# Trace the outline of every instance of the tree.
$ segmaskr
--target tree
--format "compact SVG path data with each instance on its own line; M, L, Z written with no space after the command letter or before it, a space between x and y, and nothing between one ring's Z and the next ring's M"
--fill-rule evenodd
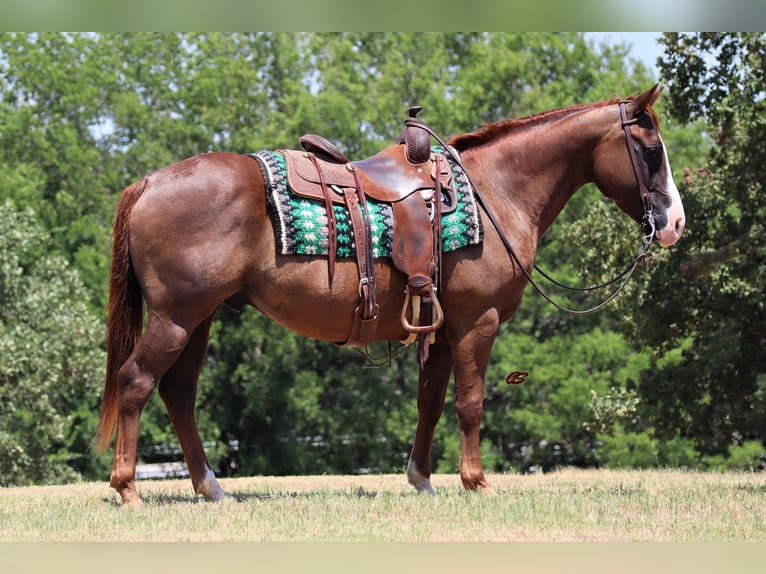
M685 254L678 254L667 263L674 271L673 289L660 294L654 289L649 295L650 304L656 302L657 319L644 323L646 332L668 332L658 321L662 317L679 325L668 339L689 341L679 364L665 373L667 384L657 387L650 378L643 384L662 418L660 429L676 427L702 443L707 453L725 453L729 446L749 440L766 441L766 359L764 355L766 314L762 297L766 283L764 239L755 232L766 220L766 201L764 191L766 151L762 144L766 136L765 106L766 80L763 70L766 36L762 33L703 33L686 35L664 34L665 54L662 70L669 80L671 111L682 121L698 118L705 119L713 145L705 175L689 178L686 195L691 225ZM738 242L749 243L744 254L696 279L682 279L677 271L684 260L701 256L693 254L729 248Z
M94 288L91 294L94 309L105 301L106 277L108 266L108 226L111 219L110 196L105 182L112 172L111 162L105 160L97 144L94 129L106 115L105 105L114 87L107 74L116 71L100 57L98 40L93 35L49 33L25 34L0 33L0 87L2 95L0 107L0 158L4 166L24 165L26 170L33 171L38 184L28 199L45 228L49 230L57 250L75 265L85 282ZM17 193L12 187L0 189L0 197Z
M29 209L17 211L10 202L0 203L0 485L22 485L68 481L105 472L105 465L88 452L91 437L90 428L95 424L104 354L100 347L103 337L102 322L90 313L86 304L88 294L77 274L61 256L47 254L52 242Z
M678 436L691 440L704 455L724 455L734 446L766 439L766 368L763 295L766 279L762 234L758 233L766 216L764 157L766 77L763 72L766 34L716 33L685 34L668 33L661 38L666 50L660 66L668 86L665 105L678 123L703 126L708 142L696 162L683 165L684 175L675 179L681 185L689 224L678 247L652 256L650 277L640 277L622 304L626 335L655 351L651 367L643 373L639 386L643 415L658 438L668 440Z

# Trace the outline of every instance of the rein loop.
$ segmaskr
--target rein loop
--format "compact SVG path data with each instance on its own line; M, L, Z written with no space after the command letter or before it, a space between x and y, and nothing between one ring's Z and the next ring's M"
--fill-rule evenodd
M555 280L534 264L534 269L540 273L543 277L559 287L575 291L593 291L609 286L625 278L611 294L602 302L590 308L584 309L571 309L555 301L539 284L524 266L509 240L503 231L470 174L463 165L460 158L429 125L419 119L410 117L405 119L405 125L413 125L425 130L436 140L464 171L474 191L477 201L484 211L498 234L507 252L536 291L547 301L561 311L574 315L586 315L601 309L617 297L627 284L641 261L646 257L656 231L655 221L650 200L649 190L640 175L637 159L629 127L638 122L641 116L628 120L625 107L629 100L624 100L619 103L621 121L632 166L638 185L644 209L642 224L643 235L642 244L634 260L624 271L605 283L591 287L571 287Z

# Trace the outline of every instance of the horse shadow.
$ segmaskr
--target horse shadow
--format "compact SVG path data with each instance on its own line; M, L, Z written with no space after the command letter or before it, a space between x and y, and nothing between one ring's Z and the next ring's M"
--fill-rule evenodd
M264 502L286 499L314 499L319 496L326 497L367 499L375 499L381 494L377 491L358 487L357 488L308 491L227 491L224 501L229 501L237 503ZM185 504L211 504L211 502L202 496L192 493L177 493L143 492L141 498L147 506L161 506ZM104 497L102 501L114 507L120 507L121 503L118 499L111 497Z

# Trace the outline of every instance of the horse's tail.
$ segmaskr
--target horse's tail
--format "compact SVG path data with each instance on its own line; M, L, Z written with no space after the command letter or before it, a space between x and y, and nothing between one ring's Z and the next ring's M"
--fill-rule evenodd
M116 428L119 403L118 372L132 352L141 334L143 323L143 304L142 295L130 260L129 229L130 216L137 201L141 196L146 186L145 178L124 189L118 205L113 228L113 241L107 317L107 358L106 375L99 422L94 441L98 453L109 447Z

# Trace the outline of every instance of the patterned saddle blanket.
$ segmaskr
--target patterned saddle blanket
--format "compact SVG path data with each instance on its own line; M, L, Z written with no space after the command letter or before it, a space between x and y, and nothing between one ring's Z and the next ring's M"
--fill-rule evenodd
M323 202L298 195L291 190L288 184L286 160L284 154L277 151L262 150L249 155L260 164L266 183L269 212L273 225L278 253L284 255L327 255L329 246L327 212ZM446 153L456 190L455 196L446 193L442 195L443 214L441 220L444 253L464 247L479 244L483 241L483 228L473 191L464 172ZM390 257L392 248L393 211L390 203L368 198L366 203L370 221L371 240L374 257ZM354 237L349 211L344 204L333 204L336 222L337 236L336 257L341 258L355 257ZM445 152L438 145L432 149L437 153Z

